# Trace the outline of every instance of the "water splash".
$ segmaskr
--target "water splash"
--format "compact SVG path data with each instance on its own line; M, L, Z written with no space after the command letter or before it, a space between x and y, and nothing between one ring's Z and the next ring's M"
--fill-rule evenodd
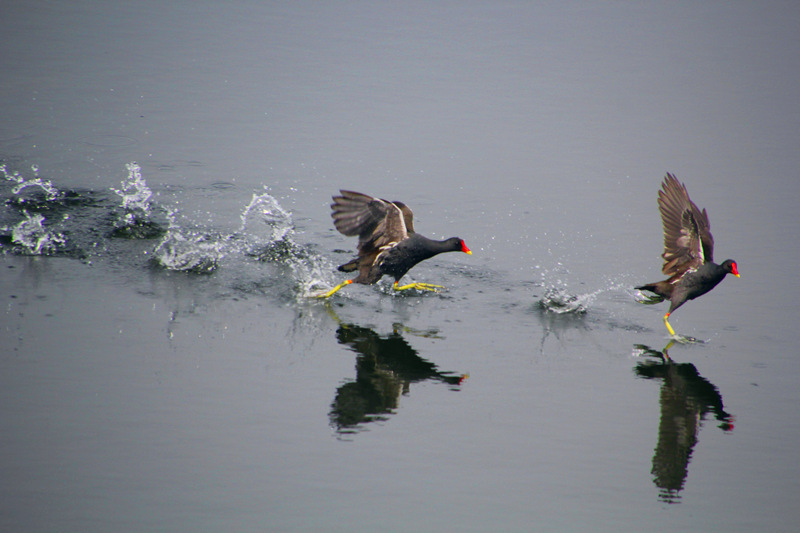
M61 192L54 186L50 180L46 180L41 178L38 173L39 169L37 165L32 165L31 168L34 174L34 178L26 179L19 171L9 172L5 164L0 165L0 172L6 180L17 184L12 188L12 192L15 196L9 201L14 204L21 207L24 206L34 209L40 207L48 202L52 202L62 196Z
M140 166L133 161L125 166L128 171L128 179L121 181L122 190L110 189L122 198L122 207L126 210L132 213L139 212L146 215L150 210L151 205L150 200L153 194L142 176Z
M212 273L217 269L223 256L223 248L224 240L212 236L204 232L182 229L177 222L178 216L177 210L170 210L167 214L170 225L164 237L154 251L154 263L168 270L204 274Z
M242 224L238 232L245 236L247 253L261 260L289 267L296 282L299 296L304 298L323 287L331 284L330 274L332 267L325 259L307 248L299 245L294 241L295 229L291 214L281 206L277 200L268 193L258 194L254 193L250 202L244 209L241 215Z
M290 212L286 211L275 198L265 192L261 195L254 193L250 202L244 209L240 217L242 223L239 232L247 235L249 241L255 245L271 243L289 238L294 232L294 226Z
M587 313L598 297L605 293L614 292L627 286L622 282L611 280L605 280L603 286L597 289L586 292L579 292L570 287L565 279L569 277L570 272L560 262L551 270L542 269L542 285L545 289L544 295L537 302L539 307L546 312L559 315L564 314L582 315Z
M331 274L334 266L318 255L310 252L305 253L297 254L287 262L288 266L293 270L294 277L298 284L298 296L302 298L306 298L314 294L324 287L330 287L333 282Z
M18 171L10 172L4 163L0 168L0 173L6 181L12 184L10 197L6 199L5 204L14 208L4 213L2 218L7 223L0 227L0 242L9 246L14 253L30 255L51 255L60 251L66 243L66 237L52 226L41 212L50 212L59 207L64 195L51 182L40 177L38 165L31 165L34 178L26 178ZM65 221L70 217L65 214L61 222Z
M126 165L127 174L118 188L110 187L101 192L67 190L62 192L49 181L40 177L36 166L31 167L36 176L28 178L0 164L0 185L4 185L0 201L11 209L0 210L0 244L2 252L41 255L66 255L77 258L97 258L110 251L118 256L128 251L141 253L144 248L109 237L139 240L156 238L156 244L144 251L152 264L170 271L207 274L220 270L224 260L231 269L231 278L237 287L274 287L277 280L283 294L298 299L332 282L334 268L310 246L297 242L292 214L267 192L255 193L240 213L241 227L231 233L205 228L181 214L179 202L169 208L162 204L147 183L138 164L131 162ZM274 272L277 279L264 280ZM270 263L270 268L264 268L264 263Z
M34 255L48 255L56 253L58 249L66 244L66 239L63 234L49 231L44 225L45 217L38 213L32 215L23 210L25 218L11 229L11 242L21 247L21 252L25 254Z
M122 189L111 188L122 200L121 206L122 210L121 216L115 221L113 235L118 237L133 238L153 238L165 234L162 226L154 220L155 214L151 200L153 193L142 176L140 167L135 161L125 165L128 172L127 178L121 182Z
M583 314L587 312L590 305L594 300L604 289L585 294L572 294L560 287L552 287L545 290L544 296L540 299L538 303L541 309L551 313L560 314L572 313L573 314Z

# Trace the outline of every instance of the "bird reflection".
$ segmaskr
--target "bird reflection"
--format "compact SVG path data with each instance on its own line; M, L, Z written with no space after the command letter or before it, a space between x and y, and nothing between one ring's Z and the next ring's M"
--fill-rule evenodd
M336 333L338 342L347 346L358 354L356 360L356 378L338 387L329 415L332 424L340 434L357 433L363 424L387 419L398 406L399 397L409 393L411 383L427 380L439 381L449 385L456 391L467 375L440 372L434 364L420 357L401 335L402 326L395 325L392 334L381 336L371 329L350 324L341 324ZM420 332L424 336L435 336L434 332Z
M652 473L655 485L660 489L659 499L667 503L680 503L680 492L684 486L693 449L698 439L698 433L701 422L708 413L712 413L723 431L732 431L734 417L725 411L721 395L716 387L700 375L694 365L687 363L676 363L669 357L668 350L673 345L672 341L660 352L643 345L635 346L643 355L659 359L640 362L634 369L637 376L647 379L659 379L663 381L660 393L661 414L658 435L658 441L653 458Z

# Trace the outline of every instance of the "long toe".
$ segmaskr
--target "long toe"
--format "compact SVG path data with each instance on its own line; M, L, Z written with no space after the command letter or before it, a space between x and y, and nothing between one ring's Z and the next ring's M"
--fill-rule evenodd
M399 286L395 282L394 289L399 291L401 290L416 289L425 291L438 292L439 289L443 289L446 287L439 285L432 284L421 282L415 282L403 286Z
M352 280L346 280L336 286L330 290L326 291L321 291L315 292L309 295L310 297L319 298L328 298L330 297L344 287L352 283Z

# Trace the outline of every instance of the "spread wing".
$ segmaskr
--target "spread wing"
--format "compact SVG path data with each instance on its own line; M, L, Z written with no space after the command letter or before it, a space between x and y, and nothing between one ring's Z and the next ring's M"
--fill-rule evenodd
M335 196L331 205L335 228L345 236L359 236L359 257L373 253L377 254L381 247L404 240L408 237L406 220L412 223L413 232L412 212L405 204L391 202L352 191L340 190L341 196Z
M677 180L674 175L667 173L658 196L658 204L662 219L664 235L663 273L670 276L679 276L690 269L694 269L706 262L713 261L713 239L707 214L705 209L701 210L690 200L686 187Z

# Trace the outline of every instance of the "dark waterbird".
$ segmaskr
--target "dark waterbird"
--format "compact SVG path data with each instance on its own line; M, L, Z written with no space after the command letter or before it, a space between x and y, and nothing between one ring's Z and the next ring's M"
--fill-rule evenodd
M345 236L359 236L358 256L349 262L338 267L339 271L350 272L358 270L358 276L342 283L317 297L329 297L350 283L375 284L383 275L391 275L395 280L393 287L397 290L415 289L433 291L444 287L437 285L416 282L399 287L399 281L415 264L444 252L457 252L471 253L462 239L455 237L441 241L431 240L415 232L413 224L413 214L410 208L402 202L379 199L357 192L341 190L341 196L333 196L332 215L336 229Z
M713 263L713 253L714 243L706 210L700 210L690 199L685 186L678 181L674 175L667 173L658 196L658 203L663 223L664 239L664 247L662 272L670 277L666 280L634 287L639 290L646 290L656 294L648 303L657 303L666 299L671 301L669 309L663 319L670 334L675 337L675 332L668 320L671 314L687 301L699 297L713 289L729 272L739 278L737 263L729 258L721 264Z

